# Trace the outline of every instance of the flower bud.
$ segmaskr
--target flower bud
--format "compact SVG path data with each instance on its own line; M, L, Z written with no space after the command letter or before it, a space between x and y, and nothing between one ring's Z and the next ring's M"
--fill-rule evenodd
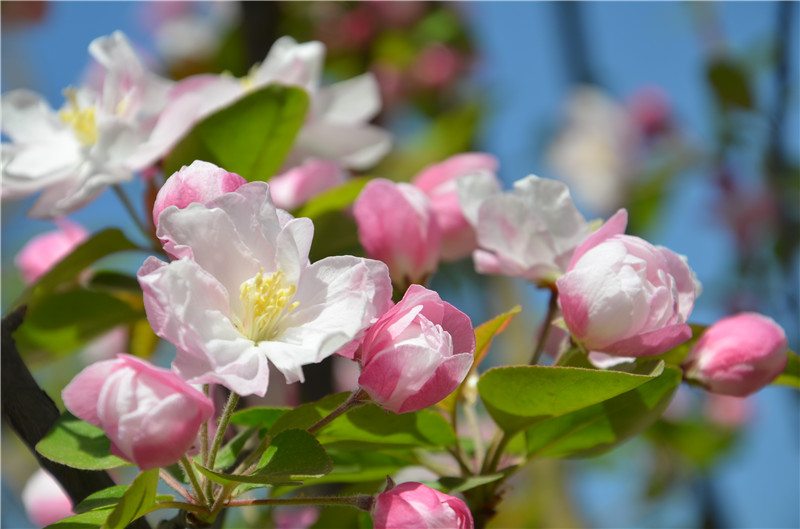
M81 226L64 218L56 219L58 229L38 235L30 240L22 249L16 257L15 261L25 283L30 284L37 280L88 238L88 232Z
M237 174L229 172L211 163L197 160L188 166L184 166L170 177L161 188L156 197L153 208L153 222L157 228L159 215L166 207L173 206L182 209L194 202L205 203L225 193L234 191L247 181Z
M440 492L419 483L407 482L396 486L378 495L372 510L374 529L429 529L437 528L470 529L474 528L473 516L463 500Z
M741 313L721 320L707 329L696 343L683 365L686 378L699 383L713 393L741 397L754 393L774 380L784 369L788 360L787 351L788 345L784 330L772 319L756 313Z
M28 519L38 527L45 527L74 514L71 499L53 476L43 469L38 469L29 479L22 491L21 497Z
M340 185L346 181L346 175L340 165L332 161L320 159L310 159L301 165L273 177L269 181L271 197L276 207L289 211L300 206L316 195Z
M212 416L214 409L212 402L203 394L171 371L156 367L131 355L119 354L116 359L96 363L84 369L63 390L62 395L66 408L77 417L102 429L110 439L112 453L136 464L143 470L166 466L177 462L193 445L201 425Z
M382 316L367 331L361 349L362 372L358 384L381 406L396 413L414 412L428 407L443 399L457 388L467 374L472 364L475 347L475 338L470 318L448 303L442 301L436 292L412 284L400 302Z
M355 202L353 212L357 223L359 239L368 257L380 260L388 265L392 282L397 286L403 288L412 283L423 284L437 268L441 242L441 232L429 200L423 192L410 184L393 182L385 179L375 179L366 185Z
M662 353L691 338L691 329L686 323L700 287L684 258L663 247L656 247L640 238L623 234L627 219L626 210L621 210L576 249L566 273L556 281L565 322L573 336L591 350L619 356L648 356Z

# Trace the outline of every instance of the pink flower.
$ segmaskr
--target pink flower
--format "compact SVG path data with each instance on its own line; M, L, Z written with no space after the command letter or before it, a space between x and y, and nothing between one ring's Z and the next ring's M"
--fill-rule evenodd
M119 354L116 359L95 363L79 373L62 392L63 401L70 412L87 422L103 429L110 440L112 453L136 464L143 470L166 466L177 462L193 445L201 425L213 415L214 407L208 398L171 371L156 367L131 355Z
M188 166L184 166L170 177L157 193L153 208L153 223L157 227L160 213L169 206L175 206L179 209L183 209L191 203L205 203L225 193L234 191L247 182L246 180L237 174L229 172L209 162L197 160Z
M466 153L453 156L442 162L429 166L414 177L412 184L426 193L429 198L442 234L441 259L447 261L454 261L469 255L478 247L475 231L462 212L456 181L461 176L474 174L488 185L500 190L496 174L498 163L494 156L482 153Z
M392 282L400 288L404 288L413 283L424 284L437 267L441 243L441 232L429 200L423 192L410 184L393 182L385 179L375 179L367 184L355 202L353 210L358 228L359 239L368 256L382 261L388 265Z
M44 527L74 514L71 500L59 483L49 473L42 469L38 469L29 479L22 491L21 498L28 518L38 527Z
M436 292L417 285L412 285L399 303L382 316L369 328L363 341L360 356L362 371L358 384L381 406L396 413L403 413L421 410L438 402L454 391L463 380L472 365L475 346L475 338L470 318L448 303L442 301Z
M372 510L374 529L431 529L436 528L459 529L470 529L474 528L474 522L470 511L463 500L437 491L419 483L407 482L396 486L385 492L378 495Z
M347 177L346 173L338 164L328 160L310 159L301 165L269 179L271 197L277 207L288 211L297 208L316 195L333 188L345 182Z
M646 356L659 354L691 338L691 330L686 322L701 288L684 258L663 247L656 247L640 238L623 234L627 221L627 211L621 210L576 249L566 273L556 281L565 322L574 337L589 349L619 356Z
M88 238L88 232L81 226L64 218L60 218L55 221L59 229L38 235L30 240L22 249L16 257L15 262L21 273L24 282L29 285L37 280Z
M711 392L726 395L741 397L754 393L774 380L784 369L788 360L787 353L788 344L784 330L772 319L756 313L742 313L720 320L706 330L697 342L684 363L683 367L687 379L698 382Z

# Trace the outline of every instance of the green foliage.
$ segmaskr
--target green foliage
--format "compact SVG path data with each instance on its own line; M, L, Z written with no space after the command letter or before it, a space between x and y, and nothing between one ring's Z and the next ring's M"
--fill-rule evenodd
M708 80L718 101L724 106L731 105L747 109L753 108L753 96L748 72L738 63L725 57L717 59L709 64L707 74Z
M304 121L309 104L308 94L300 88L277 85L270 85L246 95L229 106L203 119L178 143L164 161L164 171L167 176L196 160L204 160L215 164L229 171L237 173L249 181L268 180L280 167Z
M319 194L312 198L296 212L296 217L307 217L314 220L327 213L334 212L338 212L350 206L356 199L362 190L371 179L366 177L358 177L350 180L334 188Z
M800 390L800 357L795 352L789 351L787 352L788 360L783 372L773 381L773 384L788 386Z
M74 468L90 470L98 470L114 468L130 464L122 459L110 453L110 442L102 430L79 419L68 412L64 412L59 418L54 426L36 446L36 450L43 456L49 459Z
M44 529L98 529L104 524L114 508L109 507L88 511L68 517L49 525Z
M150 511L155 506L158 481L158 469L150 469L139 474L124 493L102 526L103 529L124 529L131 522Z

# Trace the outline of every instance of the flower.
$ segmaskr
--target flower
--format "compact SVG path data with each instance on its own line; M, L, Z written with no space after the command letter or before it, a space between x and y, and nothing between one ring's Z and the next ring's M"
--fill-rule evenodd
M471 254L478 246L474 229L464 216L459 200L456 180L465 175L474 174L475 178L484 180L483 184L499 192L500 186L496 174L498 163L495 157L482 153L464 153L453 156L442 162L428 166L414 177L412 184L427 194L429 198L442 234L441 259L445 261L454 261Z
M21 496L22 502L29 520L39 527L47 526L74 514L72 502L69 496L51 474L40 468L29 478L22 491Z
M697 382L713 393L738 397L743 397L754 393L774 380L784 369L788 360L787 352L788 344L784 330L772 319L757 313L741 313L720 320L706 330L697 342L683 364L685 375L688 380Z
M184 166L172 175L159 190L153 206L153 224L158 227L158 217L166 207L173 205L182 210L192 202L205 203L222 194L236 190L247 181L236 173L232 173L218 167L212 163L196 160L189 166Z
M154 257L148 258L138 272L148 319L156 334L176 345L178 352L172 368L192 383L218 383L241 395L265 395L269 374L268 359L290 382L303 381L302 365L319 362L355 338L379 314L386 311L391 302L391 287L386 266L377 261L349 256L334 256L309 264L308 256L313 234L313 224L308 218L295 218L274 206L270 198L269 184L253 181L203 204L194 203L181 210L171 205L160 213L157 236L169 240L174 261L166 263Z
M3 164L2 197L19 198L43 191L29 212L32 217L53 218L79 209L95 198L106 186L130 180L135 168L130 165L129 157L149 133L152 119L166 101L169 82L146 72L123 33L116 32L110 36L94 39L88 49L104 70L105 74L102 88L99 92L87 87L65 90L66 103L57 114L40 96L28 90L15 90L2 96L2 131L12 142L3 146Z
M326 87L320 87L325 48L321 43L316 41L300 44L290 37L282 37L275 42L264 61L243 78L237 79L228 74L191 76L181 81L170 94L170 101L158 121L149 142L140 148L134 158L139 168L151 165L171 150L200 120L232 104L252 91L274 84L300 87L307 91L311 99L309 114L285 162L286 167L295 167L310 157L330 159L346 167L364 169L376 163L390 148L390 136L384 130L366 123L380 111L380 98L375 78L369 73Z
M213 415L214 407L208 397L190 385L173 372L157 367L130 355L118 354L117 358L92 364L79 373L63 390L62 395L66 408L77 417L102 429L111 441L111 452L138 465L143 470L166 466L177 462L194 444L201 425Z
M470 511L463 500L440 492L419 483L407 482L398 485L378 495L371 511L375 529L429 529L437 528L460 529L470 529L474 528L474 522Z
M620 210L576 249L566 273L556 281L557 288L565 322L573 336L591 350L619 356L646 356L659 354L691 338L691 329L686 323L700 289L700 285L683 257L663 247L656 247L640 238L623 234L627 221L627 211Z
M448 303L442 301L437 293L417 285L411 285L400 302L382 316L368 330L362 343L360 357L362 371L358 384L381 406L396 413L403 413L421 410L438 402L454 391L466 376L472 364L475 347L475 336L469 317Z
M34 237L24 246L16 257L15 262L20 271L24 282L30 284L36 281L62 259L72 252L72 250L88 239L89 234L82 226L65 218L56 219L57 230L46 232Z
M338 164L328 160L310 159L301 165L269 179L271 197L277 207L288 211L297 208L316 195L333 188L345 182L347 175Z
M458 180L459 196L465 216L475 227L480 248L473 253L476 269L480 273L499 274L526 279L541 285L551 285L566 269L574 250L590 233L589 225L573 204L567 186L560 182L531 175L514 183L514 191L507 193L498 193L495 187L473 174Z
M437 267L441 243L441 232L429 200L423 192L410 184L393 182L385 179L374 179L365 186L354 203L353 210L358 229L358 237L368 256L382 261L388 265L392 281L401 289L413 283L424 284Z

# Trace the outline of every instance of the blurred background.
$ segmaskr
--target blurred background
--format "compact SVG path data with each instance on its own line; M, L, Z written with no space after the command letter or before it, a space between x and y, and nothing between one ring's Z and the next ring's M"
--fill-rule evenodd
M320 40L327 46L326 77L333 82L371 70L380 82L384 107L377 121L397 136L394 151L367 174L409 181L421 168L459 152L480 150L497 156L505 186L531 173L568 182L578 206L588 218L606 218L620 207L628 208L631 219L628 231L687 256L704 288L691 321L706 324L736 311L751 310L770 315L786 329L792 350L799 348L798 247L800 240L800 129L798 61L800 14L794 2L713 3L263 2L2 2L2 92L24 87L40 93L57 109L63 102L62 90L91 76L88 42L119 29L126 33L152 69L175 79L202 72L227 72L240 77L265 56L275 38L289 34L299 41ZM492 527L704 527L800 528L800 400L789 388L771 387L744 401L716 399L688 390L678 393L666 417L642 436L609 454L592 460L538 462L513 481ZM525 284L477 277L469 260L440 269L432 286L479 323L520 302L524 311L504 337L502 362L514 362L514 342L529 340L544 313L547 299ZM24 286L14 264L15 254L36 234L53 229L53 224L24 217L31 201L2 203L2 307L4 313ZM4 424L2 443L2 527L30 527L20 503L21 488L37 466ZM109 191L71 217L93 231L116 225L138 236ZM33 356L37 379L54 397L81 365ZM133 182L124 186L132 198L143 195L144 184ZM119 263L135 270L139 262Z

